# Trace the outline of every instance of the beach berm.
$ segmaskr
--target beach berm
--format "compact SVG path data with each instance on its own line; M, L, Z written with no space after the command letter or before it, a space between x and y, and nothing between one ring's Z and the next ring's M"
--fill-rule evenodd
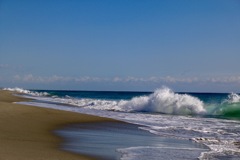
M67 152L60 149L60 145L62 142L64 140L54 134L54 130L58 129L69 124L86 123L95 123L109 121L114 121L106 118L70 112L58 110L37 107L24 105L14 103L12 102L25 101L29 101L29 99L14 96L12 92L0 90L0 160L44 160L48 159L55 160L78 160L97 159L90 156L76 154Z

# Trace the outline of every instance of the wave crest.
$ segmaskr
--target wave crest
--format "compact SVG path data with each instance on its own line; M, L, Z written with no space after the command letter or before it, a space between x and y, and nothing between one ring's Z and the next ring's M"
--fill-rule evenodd
M240 101L240 95L239 95L235 93L232 93L228 95L228 97L227 102L230 103L239 103Z
M202 114L206 112L204 108L204 104L202 101L195 97L185 94L180 94L174 93L171 89L167 88L161 88L163 89L158 89L152 94L148 96L146 96L136 97L129 101L120 101L118 105L122 108L128 111L136 111L155 112L168 114L189 115Z

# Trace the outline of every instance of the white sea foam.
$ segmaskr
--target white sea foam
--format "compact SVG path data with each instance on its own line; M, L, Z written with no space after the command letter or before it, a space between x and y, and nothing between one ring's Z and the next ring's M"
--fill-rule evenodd
M230 103L239 103L240 101L240 95L239 95L235 93L232 93L229 95L228 96L227 102Z
M28 90L27 90L20 88L16 87L14 88L5 88L2 90L8 90L9 91L16 92L29 95L34 96L45 96L50 95L46 92L36 92Z
M202 151L203 152L207 150L195 148L191 148L171 147L167 147L161 146L163 147L157 146L158 147L146 146L137 146L139 147L135 147L123 148L116 150L122 154L122 155L120 159L123 160L147 160L145 159L158 160L176 159L180 160L193 159L193 157L198 157L200 151L201 152Z
M183 95L175 93L171 90L168 88L157 89L152 95L146 96L136 97L129 101L120 101L118 104L119 107L126 111L136 111L155 112L169 114L177 114L184 115L191 114L189 115L196 114L202 114L206 112L203 102L198 99L198 98L185 94Z

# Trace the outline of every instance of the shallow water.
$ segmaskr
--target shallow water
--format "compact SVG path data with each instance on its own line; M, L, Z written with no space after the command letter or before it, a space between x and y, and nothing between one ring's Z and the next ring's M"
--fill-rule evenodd
M200 156L201 152L209 150L204 146L187 140L183 140L158 136L155 135L143 130L140 130L138 125L134 125L125 123L108 122L100 123L91 123L75 125L72 125L65 128L57 131L57 134L66 139L62 145L62 149L77 153L96 156L103 159L116 160L129 160L142 159L161 160L172 159L196 159Z

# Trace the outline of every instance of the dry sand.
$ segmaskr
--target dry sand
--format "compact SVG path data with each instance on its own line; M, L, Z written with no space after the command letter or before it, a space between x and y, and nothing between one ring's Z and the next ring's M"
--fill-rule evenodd
M110 119L76 113L64 111L43 108L24 105L16 104L12 102L25 101L30 100L24 98L13 96L11 92L5 91L0 90L0 160L67 160L75 160L95 159L92 157L71 153L61 150L59 146L62 141L62 139L54 134L53 131L62 127L67 124L82 123L100 122L107 121L111 121Z

